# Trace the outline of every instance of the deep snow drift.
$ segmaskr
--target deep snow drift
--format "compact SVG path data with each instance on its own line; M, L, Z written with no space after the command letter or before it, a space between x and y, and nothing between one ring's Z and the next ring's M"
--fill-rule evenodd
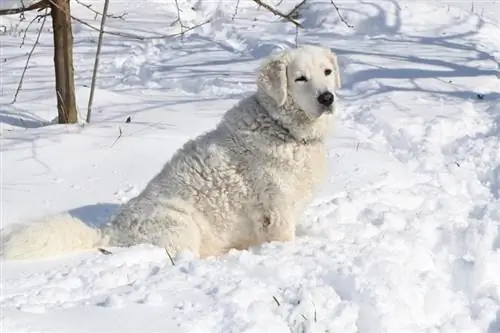
M500 28L494 10L499 7L494 0L476 5L435 2L375 1L339 2L340 12L351 28L342 23L330 1L312 1L299 11L304 28L298 35L297 42L327 45L339 55L344 85L340 93L339 123L330 139L330 178L297 228L298 238L295 244L273 243L211 259L195 260L187 253L170 261L163 250L145 245L116 250L112 257L93 252L34 262L2 262L1 332L62 332L229 332L500 333L500 85L498 66L500 58ZM108 30L153 37L140 41L107 34L103 48L92 124L81 126L46 125L55 117L50 21L46 23L16 104L10 104L39 24L33 24L23 47L18 48L32 13L20 24L17 17L0 17L1 51L0 133L1 137L1 217L4 228L64 209L92 224L100 224L126 200L137 194L183 141L213 126L227 108L254 89L255 73L261 58L278 49L295 46L295 28L247 1L240 1L236 16L234 2L180 1L184 26L212 21L181 38L160 37L178 31L174 2L145 0L134 2L110 2L112 14L128 13L124 20L108 19ZM97 34L75 21L75 71L79 108L83 118L86 109ZM74 2L74 15L98 27L93 12ZM297 2L287 1L278 8L286 12Z

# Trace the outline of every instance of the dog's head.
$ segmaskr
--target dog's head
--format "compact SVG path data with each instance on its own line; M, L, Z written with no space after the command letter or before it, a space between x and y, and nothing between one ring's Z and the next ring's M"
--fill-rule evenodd
M313 120L326 113L331 114L335 109L336 98L335 91L340 88L341 83L337 58L329 49L311 45L307 45L293 50L288 50L272 56L262 64L257 84L261 90L275 101L278 107L282 107L286 104L302 110L309 119Z

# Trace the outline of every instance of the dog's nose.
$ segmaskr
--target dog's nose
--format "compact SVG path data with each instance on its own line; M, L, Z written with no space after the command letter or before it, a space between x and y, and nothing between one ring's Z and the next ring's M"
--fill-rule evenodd
M326 91L328 92L321 93L317 98L318 102L322 105L327 106L331 106L333 103L334 99L334 95L330 92Z

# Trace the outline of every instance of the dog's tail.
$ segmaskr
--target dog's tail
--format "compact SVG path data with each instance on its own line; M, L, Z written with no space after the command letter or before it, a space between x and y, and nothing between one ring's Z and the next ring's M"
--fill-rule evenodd
M90 227L77 218L67 214L59 214L44 218L43 220L14 227L11 231L6 233L2 232L1 257L6 260L13 260L36 259L62 255L77 251L89 250L97 247L106 245L99 229Z

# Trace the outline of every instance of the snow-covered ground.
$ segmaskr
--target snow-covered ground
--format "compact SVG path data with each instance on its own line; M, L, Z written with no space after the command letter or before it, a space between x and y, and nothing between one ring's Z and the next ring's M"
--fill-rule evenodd
M92 252L35 262L1 262L0 331L12 333L244 332L441 333L500 333L500 81L497 76L500 57L500 2L390 1L338 1L339 10L352 28L341 22L329 0L312 1L300 12L305 29L298 34L298 42L327 45L339 55L344 85L340 93L339 124L329 140L330 178L296 230L299 236L295 244L273 243L211 259L195 260L186 253L176 258L173 266L163 250L144 245L117 251L111 257ZM51 23L46 22L16 103L11 105L24 64L41 23L33 23L23 46L19 47L32 13L21 24L17 17L0 17L0 60L1 220L3 227L67 209L92 225L102 222L126 200L137 194L182 142L213 126L228 107L253 90L257 65L268 53L295 45L295 28L254 5L251 0L241 0L235 16L236 1L180 1L182 23L188 26L212 20L181 39L160 37L178 31L174 0L111 1L110 12L117 15L127 11L126 19L108 19L108 30L152 37L141 41L106 34L91 125L45 125L56 117L53 76ZM79 112L84 120L98 34L75 21L75 71ZM73 14L97 27L100 21L86 8L73 1ZM285 12L300 1L286 1L279 8Z

